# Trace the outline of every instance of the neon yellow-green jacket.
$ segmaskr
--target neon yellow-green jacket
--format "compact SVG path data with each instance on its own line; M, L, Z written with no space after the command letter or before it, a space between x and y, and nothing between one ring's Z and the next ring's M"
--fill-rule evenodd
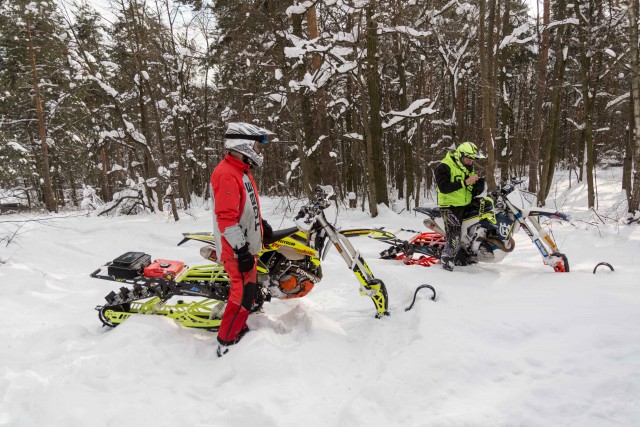
M472 197L473 184L468 186L465 185L465 180L471 176L475 176L475 172L473 168L468 169L461 164L459 160L455 158L455 154L450 151L441 162L441 165L437 167L435 172L438 189L438 203L440 207L465 206L471 203ZM446 181L446 169L443 165L447 166L449 170L449 181ZM452 187L454 190L450 191Z

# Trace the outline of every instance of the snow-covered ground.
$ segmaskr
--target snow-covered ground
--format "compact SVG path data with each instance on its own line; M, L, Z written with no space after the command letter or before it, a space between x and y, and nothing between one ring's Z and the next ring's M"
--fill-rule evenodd
M500 264L480 264L445 273L438 265L428 268L377 259L386 244L363 237L353 238L375 275L386 282L392 316L378 320L371 299L359 296L357 282L334 249L323 264L324 280L304 299L266 303L264 311L249 318L252 331L222 359L215 356L215 333L185 328L162 316L135 316L115 329L102 328L94 309L117 284L88 278L90 271L130 249L147 252L153 256L201 263L196 242L177 247L182 232L210 230L210 212L201 209L175 223L159 215L114 218L77 217L25 223L9 246L0 246L0 425L37 427L50 426L401 426L640 426L640 227L601 222L585 209L584 187L574 185L572 189L556 193L556 203L575 218L573 224L553 224L553 232L570 261L571 273L561 274L544 265L535 247L522 232L516 236L516 250ZM341 210L337 221L341 227L381 226L422 230L422 216L385 210L373 220L359 210ZM613 175L608 185L606 173L599 183L600 211L613 218L620 208L619 180ZM276 229L292 223L282 215L280 200L262 199L265 216ZM439 299L434 303L421 293L412 311L404 312L416 287L424 282L436 287ZM0 217L3 235L16 229L17 215ZM591 271L600 260L610 262L616 271L600 268L595 276Z

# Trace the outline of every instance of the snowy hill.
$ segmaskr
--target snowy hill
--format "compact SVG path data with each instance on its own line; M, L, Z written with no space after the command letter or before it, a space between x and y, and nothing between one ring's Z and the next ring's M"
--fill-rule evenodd
M574 217L573 224L553 223L553 233L571 265L571 274L553 273L524 233L516 234L516 250L500 264L479 264L447 273L437 266L425 268L377 258L386 245L362 236L352 239L377 277L385 281L389 294L391 317L377 320L371 299L359 296L357 281L334 250L323 264L324 278L308 296L299 300L274 301L265 305L264 312L250 316L251 332L222 359L215 356L215 333L184 328L169 319L156 316L134 316L116 329L103 328L94 309L117 284L88 278L90 271L128 250L144 251L154 256L200 264L197 243L176 247L182 232L210 230L210 213L203 209L174 224L157 215L107 219L88 216L26 222L9 245L0 247L0 425L15 426L390 426L640 426L640 229L600 220L585 209L582 185L569 188L565 181L555 195L556 204ZM359 210L341 210L337 218L341 227L381 226L422 230L422 216L385 210L373 220ZM617 178L603 174L599 183L600 214L613 218L624 210ZM265 216L276 229L292 224L279 210L279 199L262 199ZM405 312L416 287L424 282L436 287L439 299L434 303L421 293L413 310ZM14 231L17 215L0 218L4 229ZM594 275L591 270L600 261L610 262L616 270L601 269Z

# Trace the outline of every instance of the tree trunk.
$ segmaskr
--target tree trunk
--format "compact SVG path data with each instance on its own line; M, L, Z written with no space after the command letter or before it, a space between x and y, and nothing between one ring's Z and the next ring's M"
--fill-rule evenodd
M632 92L633 96L633 119L635 134L633 138L634 155L632 176L633 180L633 192L628 204L628 211L633 214L640 209L640 76L637 71L640 70L640 55L638 45L638 17L639 11L637 0L631 0L629 3L629 10L628 10L630 34L630 61L631 67L630 71Z
M102 167L100 173L100 179L102 200L106 202L110 201L113 195L110 188L109 184L108 171L108 158L106 152L106 143L101 144L99 150Z
M548 137L543 145L542 170L540 177L540 183L538 195L538 203L542 206L549 194L555 170L557 158L557 151L560 128L560 115L562 111L562 104L563 84L566 65L566 59L563 53L564 42L569 35L570 27L567 25L558 28L555 43L555 47L556 55L552 79L551 112L550 112ZM565 17L565 0L558 0L558 9L559 13L556 20L563 20Z
M319 175L320 169L317 161L318 157L317 150L307 156L307 151L313 147L316 140L315 136L314 119L314 115L312 109L312 105L309 94L305 92L305 89L301 89L298 93L298 98L300 107L301 129L303 134L302 143L302 150L299 150L300 159L300 163L303 173L304 191L307 197L311 197L314 188L319 182ZM298 14L292 14L293 26L293 34L300 38L303 38L302 25L302 15ZM298 66L298 80L302 80L306 72L305 66Z
M146 103L144 97L144 92L143 77L141 73L144 69L141 54L143 50L143 42L139 27L142 26L143 19L137 16L137 5L135 1L128 4L131 21L131 28L127 28L133 37L132 44L132 48L135 66L135 71L139 78L139 82L137 86L138 94L138 106L140 114L140 125L145 138L148 155L146 159L150 162L148 171L150 176L158 178L158 173L157 166L151 155L150 144L152 140ZM164 209L163 205L164 193L164 189L162 181L159 177L154 188L157 196L157 208L161 213ZM126 5L124 1L120 1L123 12L125 11Z
M183 201L183 207L187 209L190 201L190 195L187 177L187 170L183 155L184 152L181 137L181 127L184 128L185 121L174 116L173 120L176 150L176 154L178 166L177 168L179 193ZM180 125L181 121L183 123L182 127ZM186 131L184 135L189 135Z
M318 137L323 138L317 158L319 170L318 176L319 182L327 183L333 185L338 184L338 178L337 174L331 174L326 172L333 167L334 162L329 154L334 145L329 127L328 120L329 115L327 111L327 98L324 88L319 88L316 92L314 97L315 105L315 127L318 131ZM316 5L313 5L307 9L307 20L308 38L311 40L319 38L319 32ZM322 59L319 54L315 53L312 56L311 69L312 73L316 73L321 67Z
M538 71L535 99L533 121L532 135L529 154L529 178L528 191L535 192L538 190L538 176L540 164L539 159L541 142L544 135L542 113L544 100L546 93L547 66L548 66L550 30L547 27L550 21L550 0L543 0L543 28L541 36L540 51L538 59ZM556 61L562 54L562 50L556 52ZM539 21L539 13L537 29L538 36L540 39ZM561 9L560 13L565 13Z
M499 76L501 123L502 134L496 151L497 157L497 161L500 171L500 182L507 182L509 175L509 165L511 146L511 139L514 132L512 123L513 119L509 102L510 95L509 92L506 68L509 57L509 51L504 47L500 52L499 58L502 65L498 70ZM511 27L509 22L510 12L509 2L506 2L503 13L502 24L503 32L507 33L511 33Z
M31 68L32 83L34 91L36 111L38 124L38 131L40 140L40 144L42 152L42 165L43 193L45 205L49 212L57 212L57 205L54 197L50 171L49 146L48 148L46 133L46 127L39 87L38 80L35 57L35 51L33 45L31 26L31 22L28 13L25 14L27 39L28 43L28 51Z
M424 153L423 149L424 145L424 130L427 126L424 125L424 119L418 119L416 133L414 143L414 157L416 158L415 177L416 186L415 191L415 197L414 206L415 208L419 207L422 188L423 176L423 161L422 161ZM418 68L417 85L417 96L422 99L426 93L426 80L424 63L422 60ZM427 183L427 190L429 188Z
M378 26L375 20L377 0L370 0L366 8L367 28L366 34L367 44L367 74L366 78L369 102L368 126L369 134L367 141L367 156L371 163L370 168L368 172L375 183L375 195L370 195L379 203L389 204L388 192L384 156L382 149L382 122L380 114L381 113L382 97L380 85L378 54L378 37L377 30Z
M156 132L156 136L159 147L161 164L169 174L170 173L168 157L167 156L162 127L162 123L158 108L158 103L147 79L142 79L145 83L146 88L149 95L149 99L151 100L152 110L154 117ZM175 221L179 220L173 187L170 175L167 178L167 194L163 194L158 204L163 204L164 200L164 197L168 195L172 213Z
M496 94L494 72L494 59L495 55L494 50L493 36L495 24L495 0L489 0L488 5L489 11L488 18L485 20L487 0L480 0L479 4L480 16L480 58L481 80L482 106L482 121L483 137L488 156L486 168L486 181L488 190L492 190L496 187L495 180L495 141L496 107L495 98Z
M353 192L357 194L358 189L357 184L358 169L357 168L359 156L357 154L356 149L361 149L356 142L349 140L343 139L341 143L343 146L343 176L346 182L346 192ZM345 111L344 121L346 134L352 134L354 131L354 118L353 109L350 108ZM346 95L349 105L355 105L353 93L353 85L351 79L347 79L345 84L346 88Z
M370 213L372 217L378 216L377 205L376 186L374 170L375 166L372 153L372 139L370 126L367 126L367 101L366 94L363 92L360 102L360 112L364 126L363 127L365 151L365 183L364 188L366 188ZM361 64L358 65L359 73L359 78L363 73ZM363 198L363 205L364 203L364 196Z
M405 197L407 210L410 210L411 197L415 196L414 187L414 171L412 145L409 140L408 136L409 118L407 121L400 135L400 145L402 149L404 180L406 183L406 192ZM405 71L404 60L404 54L399 35L396 35L396 63L399 77L400 89L401 92L400 97L399 110L404 111L409 107L407 94L408 90Z
M623 173L621 187L625 191L628 204L628 211L632 213L631 209L632 192L633 188L632 183L632 174L634 151L634 130L635 126L634 121L634 114L635 110L633 93L631 92L629 121L625 147L625 154L623 162Z
M591 30L600 22L592 22L597 18L598 14L595 8L595 2L589 2L587 17L580 9L580 3L575 4L576 15L581 17L581 25L579 31L579 43L580 51L579 55L581 88L584 116L584 130L583 134L584 138L583 142L585 147L587 160L586 169L587 175L588 197L588 207L593 209L596 205L595 196L595 186L594 173L596 160L593 137L593 124L596 86L597 86L599 58L598 51L594 54L590 51L592 42L590 35ZM588 23L585 19L589 19Z

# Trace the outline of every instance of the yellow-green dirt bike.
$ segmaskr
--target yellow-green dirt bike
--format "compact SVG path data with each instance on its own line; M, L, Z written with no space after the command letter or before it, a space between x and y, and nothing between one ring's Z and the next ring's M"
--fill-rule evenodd
M192 240L208 244L199 251L204 257L215 262L189 267L178 261L156 260L152 263L149 255L139 252L128 252L102 266L90 275L94 278L119 282L126 285L106 296L106 304L95 307L101 321L106 326L115 327L134 314L149 314L162 315L174 319L183 326L216 330L219 326L230 289L229 277L222 264L216 262L214 237L210 232L200 233L183 233L184 238L178 245ZM258 311L265 302L273 298L284 299L304 297L322 278L322 262L332 244L336 248L359 282L361 295L370 297L375 307L375 317L379 318L388 315L388 297L386 287L382 280L376 279L364 260L345 236L349 231L341 232L327 220L323 210L330 206L333 189L329 186L317 187L313 200L301 209L296 218L297 227L274 231L270 239L265 240L263 249L258 255L258 296L252 307L252 311ZM186 297L190 300L168 301L174 297Z

